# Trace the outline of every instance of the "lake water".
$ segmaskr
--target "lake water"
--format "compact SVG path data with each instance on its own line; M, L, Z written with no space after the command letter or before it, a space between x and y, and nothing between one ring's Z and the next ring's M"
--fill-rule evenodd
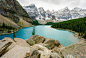
M35 35L45 36L43 37L47 38L51 38L57 40L62 44L65 46L66 46L76 43L80 41L81 40L76 37L74 37L74 33L69 31L64 30L56 29L51 28L50 25L37 25L39 26L35 26ZM32 36L33 27L26 27L22 29L21 29L15 33L17 38L21 38L25 40L26 39L27 39L31 36ZM10 34L6 35L0 35L0 40L4 38L5 37L9 37L13 38L13 34Z

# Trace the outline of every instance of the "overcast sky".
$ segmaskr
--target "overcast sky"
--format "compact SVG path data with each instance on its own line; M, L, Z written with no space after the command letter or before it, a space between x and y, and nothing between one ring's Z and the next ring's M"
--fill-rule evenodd
M86 9L86 0L18 0L22 6L27 6L31 4L34 4L38 7L36 8L43 7L45 11L46 10L51 10L49 11L54 10L56 11L61 9L67 7L70 9L74 9L72 8L77 7L81 8Z

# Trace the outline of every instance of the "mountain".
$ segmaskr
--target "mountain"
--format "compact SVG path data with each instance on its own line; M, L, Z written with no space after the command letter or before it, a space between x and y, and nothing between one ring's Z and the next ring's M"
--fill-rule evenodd
M56 18L59 19L68 19L72 18L70 12L69 8L67 7L65 7L65 8L58 11L57 10Z
M76 18L86 17L86 9L83 9L76 7L75 8L71 10L71 14L73 19Z
M27 27L30 25L24 25L26 24L22 22L28 22L26 23L31 22L32 22L32 21L27 13L22 7L17 0L0 0L0 12L1 16L3 16L8 19L10 20L9 24L8 22L6 22L7 21L9 20L6 20L5 23L3 20L5 20L5 19L0 17L1 20L2 18L2 22L1 24L0 22L0 26L3 22L7 25L14 27L16 27L10 23L12 22L10 21L15 22L13 23L17 24L17 26L20 26L16 28L28 26ZM21 19L22 19L22 20L21 21Z
M36 16L38 16L38 10L36 6L34 5L36 4L31 4L28 6L23 6L23 7L27 12L29 16L33 19L36 19L35 15Z
M31 4L28 6L23 6L23 7L31 18L34 20L38 19L36 20L42 20L53 19L53 15L51 15L50 11L45 11L43 7L38 8L34 5L36 4Z
M50 10L45 11L43 8L43 7L38 8L34 5L36 4L32 4L28 6L24 6L23 8L25 9L32 19L33 19L34 16L34 19L41 20L66 20L73 19L77 18L86 17L86 9L83 9L76 7L75 8L71 10L67 7L64 8L60 10L56 11L48 11Z

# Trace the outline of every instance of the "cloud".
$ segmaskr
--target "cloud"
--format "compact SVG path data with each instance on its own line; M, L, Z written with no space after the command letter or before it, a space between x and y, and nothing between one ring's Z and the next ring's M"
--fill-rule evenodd
M29 5L33 3L34 4L38 7L42 7L46 10L49 10L47 9L52 10L54 9L56 11L63 8L68 7L71 9L75 7L86 8L85 6L86 4L85 0L17 0L21 3L20 4L24 6L25 4L25 6Z

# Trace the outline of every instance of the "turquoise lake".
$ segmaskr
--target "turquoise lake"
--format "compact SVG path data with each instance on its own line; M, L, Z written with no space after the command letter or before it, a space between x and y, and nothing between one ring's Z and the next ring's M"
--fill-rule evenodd
M47 38L51 38L59 41L59 42L65 46L68 46L72 44L76 43L80 41L80 39L76 37L74 37L74 33L69 31L57 29L50 28L52 27L49 25L37 25L39 26L35 26L35 35L45 36L43 37ZM33 27L26 27L22 29L21 29L15 33L17 38L21 38L25 40L29 38L31 36L32 36ZM9 37L13 38L13 34L9 34L5 35L0 35L0 40L4 38L5 37Z

